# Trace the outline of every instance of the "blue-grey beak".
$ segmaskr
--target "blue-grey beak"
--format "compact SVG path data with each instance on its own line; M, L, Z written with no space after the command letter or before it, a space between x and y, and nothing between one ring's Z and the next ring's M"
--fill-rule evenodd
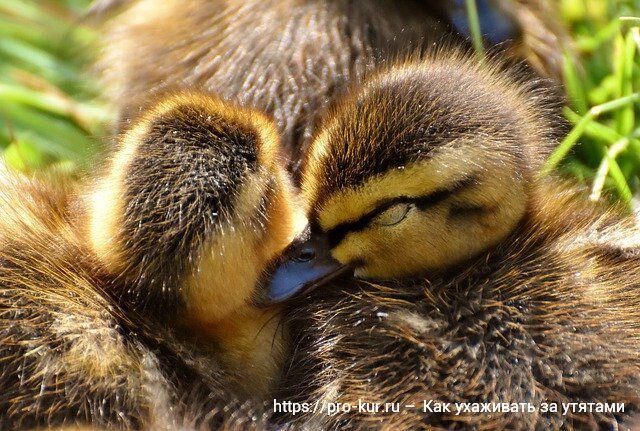
M287 249L272 273L268 285L267 303L278 303L318 287L350 271L349 267L341 264L331 257L330 250L323 236L313 236L307 239L295 242Z

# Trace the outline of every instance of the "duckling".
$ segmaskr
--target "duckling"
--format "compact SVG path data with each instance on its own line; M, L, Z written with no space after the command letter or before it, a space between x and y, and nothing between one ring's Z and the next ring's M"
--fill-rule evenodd
M288 337L277 320L280 296L271 295L267 269L275 262L281 263L283 253L306 223L280 161L275 127L265 116L198 92L163 97L119 138L118 147L100 175L81 184L52 180L28 180L2 171L0 195L0 429L87 425L119 429L234 428L259 428L266 420L266 408L260 399L277 379Z
M266 358L273 353L271 346L278 321L260 306L270 300L268 289L256 290L265 285L264 276L271 262L278 259L307 223L299 209L288 177L281 165L277 135L271 121L258 112L235 107L209 95L187 93L170 96L158 103L124 135L106 173L89 194L87 234L90 247L107 272L122 281L116 295L136 310L165 319L168 312L178 318L171 323L205 338L211 337L221 342L234 361L254 360L246 351L267 355L257 363L269 364L267 370L254 367L240 367L256 375L249 376L253 392L265 376L274 375L276 366ZM261 346L259 335L267 344Z
M102 30L103 47L98 66L102 73L107 91L124 124L137 116L149 95L181 89L207 90L240 105L259 110L273 117L286 155L290 156L289 169L295 174L311 137L332 101L373 70L408 54L422 51L444 40L465 46L468 30L463 25L467 17L458 1L441 2L408 0L398 1L367 0L363 1L272 0L266 1L166 1L138 0L124 3L120 13L106 20ZM489 45L499 44L505 53L518 61L525 59L541 74L557 78L565 39L562 28L555 21L550 4L543 0L498 2L485 0L480 2L481 19ZM104 16L106 11L119 9L111 5L123 2L97 1L92 10ZM509 28L498 34L496 28Z
M322 406L286 420L321 429L628 429L640 406L640 232L634 218L615 206L596 206L588 202L581 190L557 177L540 175L542 165L554 142L545 93L500 71L493 61L480 63L458 52L440 51L423 58L399 63L376 73L342 99L325 119L312 142L303 169L302 189L314 241L326 244L339 263L350 266L361 281L335 281L316 290L289 311L296 349L283 384L282 398ZM327 405L340 406L327 415Z

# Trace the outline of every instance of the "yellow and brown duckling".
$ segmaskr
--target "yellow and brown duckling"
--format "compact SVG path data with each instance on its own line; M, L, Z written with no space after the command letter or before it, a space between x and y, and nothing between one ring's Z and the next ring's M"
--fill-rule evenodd
M291 312L292 327L298 328L295 351L281 397L311 403L348 403L356 408L334 410L332 417L319 409L292 418L299 423L324 429L624 429L640 406L640 231L634 218L614 207L596 207L570 185L552 177L540 177L540 167L553 144L544 95L499 73L491 63L479 64L459 54L444 51L426 58L399 64L375 74L336 105L315 136L304 167L302 185L315 241L325 238L334 257L369 282L337 282L316 290ZM534 412L488 411L457 414L453 403L529 403ZM423 409L423 400L450 404L451 412ZM383 405L375 414L358 410L358 400ZM604 410L604 403L624 403L624 410ZM385 403L399 403L399 413L384 410ZM565 411L563 403L591 403Z
M260 110L274 119L286 155L290 156L290 169L295 171L312 135L333 100L373 70L412 53L421 52L443 41L463 46L468 43L459 35L467 36L466 18L462 1L370 0L357 1L261 0L242 1L174 0L167 1L139 0L124 2L101 0L94 5L94 11L118 10L103 26L103 47L99 64L104 76L105 86L124 123L138 115L149 95L179 89L205 90L243 106ZM507 55L519 62L524 59L542 75L558 77L565 38L561 27L555 23L552 4L544 0L508 1L480 0L478 4L481 22L489 46L499 45ZM121 8L107 6L123 3Z
M126 302L157 316L175 315L170 324L186 329L192 336L219 340L233 363L256 362L257 367L240 367L249 373L252 390L259 390L265 376L274 376L278 367L271 359L280 343L271 344L280 320L260 306L270 299L268 289L257 291L271 262L277 260L306 225L306 220L295 200L290 182L282 166L277 135L270 120L257 112L238 108L206 95L184 93L160 102L123 136L104 177L99 179L89 196L88 235L92 249L108 273L118 277L124 290L118 294ZM260 360L253 354L264 355ZM262 339L267 344L258 346Z
M259 401L277 379L287 338L277 320L278 301L288 295L269 283L269 269L300 232L304 223L278 156L277 138L272 123L261 114L229 105L206 95L190 93L161 99L120 137L117 149L102 174L85 185L55 181L28 180L3 171L0 206L0 429L15 429L84 424L119 429L217 428L221 426L250 428L264 422L264 405Z

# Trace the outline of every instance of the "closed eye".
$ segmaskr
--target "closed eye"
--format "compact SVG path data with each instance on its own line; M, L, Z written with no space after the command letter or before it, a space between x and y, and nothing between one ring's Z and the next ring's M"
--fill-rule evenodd
M337 246L348 233L364 229L371 224L376 224L380 226L390 226L399 223L405 218L412 207L425 210L442 202L455 194L477 182L477 175L471 175L445 188L436 190L426 195L414 197L400 196L379 204L376 208L353 222L342 223L327 231L328 242L331 248ZM387 213L390 209L391 213Z
M391 206L376 216L371 220L370 224L376 226L390 226L397 225L406 218L410 210L416 206L411 203L406 202L402 202Z

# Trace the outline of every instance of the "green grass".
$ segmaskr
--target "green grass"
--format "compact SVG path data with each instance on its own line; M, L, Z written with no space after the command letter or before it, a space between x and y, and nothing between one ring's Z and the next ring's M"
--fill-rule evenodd
M91 0L0 0L0 150L10 166L27 171L52 167L74 168L91 166L91 156L100 151L104 125L109 119L109 112L99 100L99 90L86 71L91 59L89 54L96 35L78 19ZM640 19L633 17L640 13L640 0L559 0L560 14L575 39L575 52L565 54L564 75L569 101L563 113L574 127L551 157L546 167L547 171L558 169L589 185L593 200L612 195L629 204L634 196L640 193ZM475 44L480 53L483 48L477 19L470 22ZM472 18L475 7L474 0L465 0Z
M88 54L96 35L78 20L82 10L89 4L89 0L30 1L20 0L0 0L0 148L9 166L25 171L55 167L69 169L88 166L92 157L100 148L101 128L108 118L108 110L98 102L99 89L85 71L91 60Z
M564 0L560 2L563 19L569 27L575 41L576 59L569 52L565 55L564 76L569 103L564 109L565 116L574 127L551 156L546 166L546 171L559 168L591 186L591 200L599 200L606 191L630 205L640 186L640 124L638 115L640 111L640 34L640 1Z

